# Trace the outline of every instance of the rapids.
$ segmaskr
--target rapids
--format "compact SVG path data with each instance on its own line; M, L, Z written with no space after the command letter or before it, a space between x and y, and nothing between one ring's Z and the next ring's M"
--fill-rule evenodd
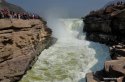
M49 23L49 25L53 31L53 36L57 38L58 39L57 42L47 49L46 49L43 51L41 53L37 61L34 65L32 69L27 72L27 73L20 82L85 82L85 74L92 71L96 71L102 69L104 64L104 61L108 59L109 59L109 52L108 47L102 44L92 42L85 40L85 33L82 32L83 27L83 23L81 19L60 19L56 21L56 23L53 22Z

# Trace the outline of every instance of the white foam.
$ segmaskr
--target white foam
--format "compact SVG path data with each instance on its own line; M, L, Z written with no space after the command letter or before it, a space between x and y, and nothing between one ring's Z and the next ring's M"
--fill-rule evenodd
M85 38L85 34L82 33L83 24L82 20L78 19L61 19L57 21L56 22L56 23L51 24L53 32L54 32L53 36L57 38L58 38L58 40L55 45L51 46L50 48L43 51L39 57L37 61L33 67L28 73L22 80L21 82L84 82L84 80L85 74L91 71L94 71L102 69L103 67L104 62L109 56L108 48L104 45L92 42L86 41Z

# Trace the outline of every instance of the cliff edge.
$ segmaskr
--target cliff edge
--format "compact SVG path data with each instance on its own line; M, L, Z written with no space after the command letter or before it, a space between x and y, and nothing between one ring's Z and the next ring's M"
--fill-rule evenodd
M34 63L37 59L41 52L43 50L49 46L51 45L53 38L51 37L52 33L51 29L48 28L45 21L39 16L38 15L30 14L26 13L21 7L9 3L4 0L0 0L0 82L16 82L20 80L22 76L26 73L27 70L31 68Z
M113 4L113 3L102 9L100 9L96 11L91 11L88 15L83 18L84 23L85 23L83 31L87 32L86 33L86 39L89 40L96 42L102 43L107 45L108 47L109 45L110 57L111 55L111 60L106 61L102 70L98 70L97 72L93 73L88 73L86 76L86 81L89 82L125 82L125 35L125 2L119 1L118 2Z
M30 68L37 58L37 57L41 52L44 49L48 46L49 46L52 39L51 36L52 31L48 28L47 27L42 21L34 19L33 20L29 20L13 19L0 19L0 82L14 82L20 79L21 76L25 74L26 71Z

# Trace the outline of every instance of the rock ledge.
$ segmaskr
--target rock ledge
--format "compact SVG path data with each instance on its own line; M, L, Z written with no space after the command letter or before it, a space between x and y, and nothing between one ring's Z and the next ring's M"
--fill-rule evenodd
M88 73L86 76L86 78L87 82L125 82L125 35L125 2L117 2L117 4L112 4L107 6L106 8L95 11L90 12L90 14L89 14L83 19L85 23L84 30L86 33L87 31L87 40L89 40L102 43L107 45L108 47L109 45L110 55L112 60L110 60L106 61L103 69L94 73Z
M34 19L29 20L15 19L0 19L0 82L15 82L21 79L21 78L30 67L31 69L31 67L36 60L39 54L40 54L42 50L48 47L52 41L51 35L52 33L51 29L48 28L43 21Z

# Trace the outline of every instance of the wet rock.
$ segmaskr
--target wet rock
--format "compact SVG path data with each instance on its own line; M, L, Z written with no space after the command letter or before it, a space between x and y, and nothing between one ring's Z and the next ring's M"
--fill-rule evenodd
M101 9L99 10L89 14L86 16L85 16L83 20L85 24L84 27L83 31L87 32L87 36L88 40L100 42L102 43L109 42L112 44L116 44L116 42L125 42L124 40L125 28L125 6L123 5L117 7L113 5L107 7L103 9Z
M86 39L89 40L96 42L98 42L109 45L112 45L117 43L117 36L110 35L104 34L98 33L100 34L93 32L94 33L89 32L85 35L87 35Z
M94 73L87 74L87 82L125 82L125 36L125 3L123 2L124 4L122 4L118 2L117 5L115 4L108 5L108 6L102 9L98 9L100 10L90 12L90 14L89 14L83 18L84 23L85 23L83 31L87 32L86 33L86 39L89 40L96 42L102 43L108 45L109 47L110 55L112 60L106 61L104 67L105 68L100 71L98 71Z
M124 59L125 55L125 45L123 44L117 44L119 45L114 45L110 47L110 52L112 60L113 59Z

